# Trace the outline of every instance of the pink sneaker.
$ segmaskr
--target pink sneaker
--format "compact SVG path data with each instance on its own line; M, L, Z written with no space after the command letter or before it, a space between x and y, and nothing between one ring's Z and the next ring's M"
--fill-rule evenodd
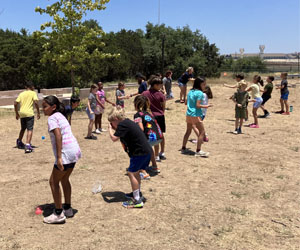
M250 128L259 128L259 125L253 124L252 125L251 123Z
M208 137L205 137L203 140L204 142L208 142L209 141Z

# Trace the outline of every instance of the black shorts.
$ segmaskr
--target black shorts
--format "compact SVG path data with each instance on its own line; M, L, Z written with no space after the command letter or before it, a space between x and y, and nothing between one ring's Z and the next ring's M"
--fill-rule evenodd
M271 97L271 95L267 95L263 94L262 97L263 101L261 105L264 105Z
M158 124L159 125L162 132L163 133L167 132L166 131L165 116L163 115L161 116L156 116L154 117L156 120Z
M28 117L22 118L20 119L21 125L21 129L24 130L33 130L34 124L34 116L30 117Z
M76 161L75 163L65 164L63 164L64 168L63 172L64 171L66 171L71 168L73 169L75 167ZM58 165L54 164L54 168L58 170L61 170L56 166Z

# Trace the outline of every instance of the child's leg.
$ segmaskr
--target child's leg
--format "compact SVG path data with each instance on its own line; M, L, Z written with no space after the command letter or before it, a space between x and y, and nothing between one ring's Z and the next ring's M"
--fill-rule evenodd
M155 156L156 158L159 154L159 145L155 145L154 148Z
M20 130L18 139L19 139L21 142L24 136L25 131L26 129L21 128L21 130Z
M33 133L33 130L27 130L26 143L27 144L31 144L32 137Z
M160 154L163 154L165 149L165 137L163 137L161 142L160 145Z
M197 152L201 151L201 145L202 145L205 131L204 126L202 122L200 122L195 125L197 128L199 132L199 135L197 141L197 150L196 150Z
M185 102L186 98L187 86L188 85L184 85L183 88L183 99Z
M71 185L69 179L70 176L73 170L73 168L69 168L66 172L62 179L61 178L61 182L64 194L65 202L65 204L67 204L71 205L71 196L72 190Z
M240 118L236 118L235 123L235 130L239 129L238 128L238 123Z
M192 125L191 123L187 123L187 125L186 132L184 136L182 145L182 149L185 149L186 147L187 142L192 130Z
M99 129L99 115L95 115L95 130Z
M286 109L286 112L289 112L289 107L288 100L284 100L284 104Z
M61 192L60 188L59 183L62 179L66 173L66 171L62 171L58 170L55 168L54 167L49 181L53 197L56 209L62 209Z
M135 200L139 200L140 198L139 191L140 193L141 180L140 176L139 171L135 172L128 172L128 175L131 185L134 197Z
M152 148L151 158L152 166L155 168L157 168L157 164L156 161L155 156L158 156L159 152L159 146L157 145L154 146L155 150L155 154Z
M284 101L281 97L280 99L281 111L284 111Z
M89 120L88 131L87 137L88 135L88 137L92 135L92 131L94 122L95 121L91 119Z
M254 119L254 124L258 125L257 111L258 108L253 108L252 112Z
M98 127L101 131L102 127L102 114L99 114L99 120Z
M239 123L240 121L239 128L241 129L243 125L243 118L240 118L240 119Z
M184 100L183 99L182 96L183 98L183 86L179 86L180 90L180 101Z

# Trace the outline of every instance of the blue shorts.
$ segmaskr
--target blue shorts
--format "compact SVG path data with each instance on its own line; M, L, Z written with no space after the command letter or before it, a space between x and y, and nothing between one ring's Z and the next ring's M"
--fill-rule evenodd
M157 145L159 145L162 141L162 139L160 139L158 140L152 141L148 140L148 142L151 147Z
M130 165L128 169L129 172L136 172L143 169L144 170L148 167L150 162L151 156L151 154L147 154L149 155L136 156L130 157Z
M181 87L186 87L188 85L180 82L179 83L178 81L178 86Z
M280 98L284 100L288 100L289 92L288 90L287 92L286 92L280 95L282 96Z
M86 108L86 112L90 120L95 120L95 113L91 114L88 108ZM92 111L94 112L93 109Z
M255 102L253 104L253 108L259 108L261 105L263 101L264 100L260 97L256 98L255 97Z

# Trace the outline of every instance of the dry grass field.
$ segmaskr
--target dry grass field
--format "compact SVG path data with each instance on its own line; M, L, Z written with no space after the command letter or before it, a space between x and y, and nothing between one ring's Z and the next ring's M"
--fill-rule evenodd
M214 96L212 102L215 106L209 109L204 123L210 140L203 145L203 150L210 152L210 157L206 159L187 155L181 155L179 151L185 131L185 106L172 100L167 102L166 120L167 124L166 143L166 160L159 164L162 173L142 183L142 190L147 200L143 209L126 209L121 206L125 193L130 191L130 185L125 170L129 163L128 155L123 151L119 142L113 143L106 132L99 136L97 141L85 140L88 122L87 115L83 112L75 112L72 121L72 130L79 143L84 155L77 165L71 177L72 189L72 206L78 212L63 225L43 225L43 216L34 214L36 206L51 204L53 200L48 182L54 160L49 136L47 132L47 120L43 115L35 124L33 144L37 148L30 154L15 148L15 143L20 127L12 112L0 111L1 164L0 187L0 249L68 249L72 250L99 249L253 249L300 249L300 137L299 133L300 115L300 88L290 88L290 104L294 106L294 110L289 117L272 113L270 119L260 119L260 129L244 127L242 136L230 133L234 130L234 104L228 98L235 90L221 86L221 80L208 80L207 84L211 84ZM275 90L266 107L273 112L279 109L279 91ZM125 104L128 117L132 118L134 113L132 99L128 99ZM98 179L103 187L102 193L92 194L91 189ZM178 87L174 86L173 90L177 99L179 95ZM187 146L194 150L196 145L189 142ZM133 93L136 89L125 89L126 93ZM107 127L106 114L102 123ZM254 121L251 115L248 124ZM222 78L228 82L235 82Z

